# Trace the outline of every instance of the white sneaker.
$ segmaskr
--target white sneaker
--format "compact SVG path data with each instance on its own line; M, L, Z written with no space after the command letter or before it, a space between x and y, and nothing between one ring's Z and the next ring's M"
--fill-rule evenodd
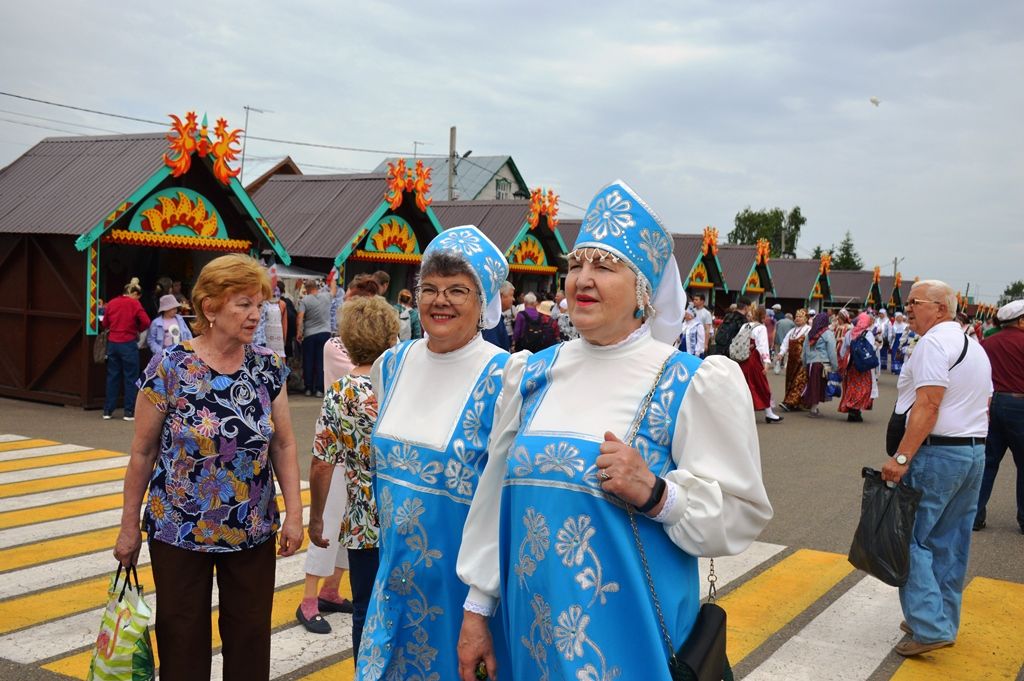
M124 422L125 421L134 421L136 417L132 416L127 416L127 415L123 417Z
M112 415L110 414L103 414L102 417L105 420L110 420L112 419Z

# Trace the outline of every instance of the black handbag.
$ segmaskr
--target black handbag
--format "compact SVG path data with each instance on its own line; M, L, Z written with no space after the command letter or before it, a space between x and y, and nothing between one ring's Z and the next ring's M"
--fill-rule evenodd
M710 563L708 600L701 607L687 640L674 652L672 641L667 629L658 597L654 585L633 509L628 503L626 508L634 538L650 593L657 614L659 626L667 649L670 675L673 681L733 681L733 674L726 655L726 611L715 602L717 595L715 583L714 560ZM626 443L631 445L641 422L645 417L668 360L666 360L646 397Z
M895 406L887 424L885 439L886 447L886 451L889 456L894 456L905 434L908 414L913 405L901 414L896 412ZM951 371L965 359L969 345L968 339L965 334L963 349L956 361L947 371Z

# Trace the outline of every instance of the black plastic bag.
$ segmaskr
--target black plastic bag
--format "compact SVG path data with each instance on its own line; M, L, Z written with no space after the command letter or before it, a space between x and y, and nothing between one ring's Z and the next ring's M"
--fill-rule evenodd
M922 493L903 482L891 488L882 478L879 471L866 467L861 470L864 481L862 499L861 517L848 556L851 564L892 586L904 586L908 578L910 565L909 546L912 537L915 515Z

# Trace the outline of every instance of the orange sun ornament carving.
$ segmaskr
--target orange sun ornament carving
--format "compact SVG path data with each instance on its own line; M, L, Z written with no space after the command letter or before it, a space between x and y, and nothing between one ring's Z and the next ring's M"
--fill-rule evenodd
M399 158L397 163L388 163L385 198L392 210L396 210L402 203L405 192L413 193L418 209L425 212L432 201L428 196L431 189L431 177L432 169L424 167L423 161L417 161L414 169L409 169L404 158Z
M196 153L201 157L212 155L214 162L213 172L217 180L226 185L240 174L240 169L232 169L229 164L237 159L240 150L237 146L242 129L228 130L226 118L218 119L214 132L217 140L211 143L205 116L201 126L197 124L197 115L191 111L186 114L184 122L174 114L169 114L172 121L171 132L167 137L170 147L170 152L163 155L164 164L172 169L172 176L177 177L185 174L190 169L192 154Z

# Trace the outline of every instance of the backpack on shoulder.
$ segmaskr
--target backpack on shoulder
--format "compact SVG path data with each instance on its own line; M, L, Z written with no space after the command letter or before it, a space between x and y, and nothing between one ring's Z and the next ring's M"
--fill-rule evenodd
M741 326L729 344L728 354L730 358L737 362L741 363L747 360L750 355L751 332L753 327L749 322Z
M540 351L554 344L557 340L550 322L546 320L544 315L539 315L534 318L522 311L522 313L525 317L526 326L525 327L522 342L517 346L517 350L525 349L535 353Z
M879 366L879 360L874 346L868 341L865 333L852 341L851 346L851 356L853 364L857 371L864 372L870 371Z
M722 321L714 335L713 341L708 350L708 354L728 355L730 345L744 323L739 315L728 315Z

